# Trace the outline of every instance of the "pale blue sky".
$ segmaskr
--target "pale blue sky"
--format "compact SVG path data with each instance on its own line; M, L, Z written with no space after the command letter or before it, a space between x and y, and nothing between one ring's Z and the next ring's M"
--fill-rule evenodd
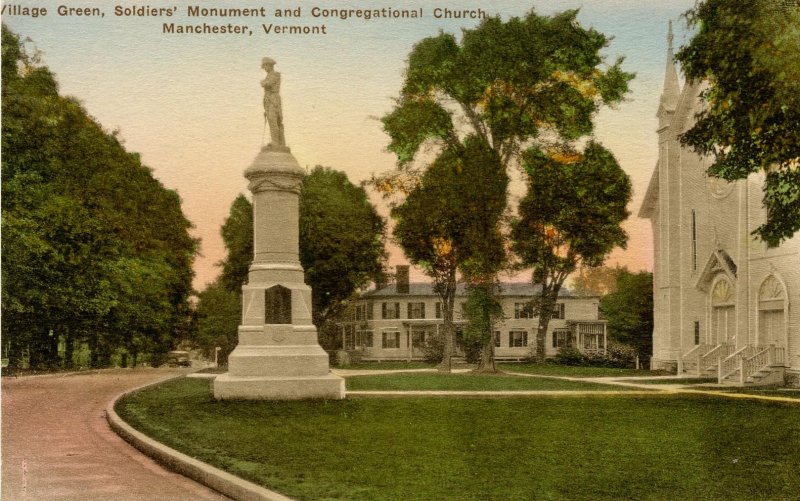
M626 56L625 69L638 74L627 102L598 116L597 137L613 151L634 182L629 250L615 252L611 260L639 270L652 268L650 224L634 217L657 157L655 116L665 67L667 20L675 20L695 2L691 0L664 2L645 0L545 1L525 2L511 0L446 2L365 0L359 2L327 1L145 2L153 7L178 5L177 18L120 18L113 15L114 2L90 0L81 3L44 0L25 5L46 7L49 15L35 19L4 15L3 22L24 37L30 37L61 84L61 92L77 97L108 130L119 128L129 150L139 152L163 184L180 192L188 218L196 225L195 235L202 238L202 255L197 261L195 286L199 288L214 279L218 270L212 265L225 256L219 230L234 197L247 189L242 173L259 149L263 127L260 58L268 55L278 62L276 69L282 73L282 93L287 142L302 166L327 165L346 172L354 183L392 168L395 159L384 150L388 142L376 118L389 111L400 87L405 60L414 42L443 30L457 34L461 28L474 26L477 21L433 19L433 7L479 8L505 18L526 13L531 7L544 14L580 7L579 21L615 38L606 52L611 63L619 55ZM229 22L253 24L253 35L166 35L161 33L162 21L196 24L205 20L184 17L185 5L244 7L265 5L271 15L266 19L237 18ZM312 6L331 8L424 8L425 17L417 20L323 20L310 17ZM328 35L263 35L260 23L327 25ZM57 5L101 6L106 14L104 18L57 17ZM302 19L276 20L270 13L277 8L299 8L305 10ZM676 46L687 42L683 22L675 22ZM404 262L401 253L392 247L392 263ZM141 2L124 2L121 6L145 5ZM205 19L209 23L221 24L223 20Z

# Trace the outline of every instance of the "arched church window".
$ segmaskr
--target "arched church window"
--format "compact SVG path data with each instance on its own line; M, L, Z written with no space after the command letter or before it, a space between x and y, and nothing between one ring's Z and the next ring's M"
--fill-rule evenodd
M709 335L709 342L712 344L735 344L736 340L736 323L735 286L725 277L720 277L714 284L711 291L711 329Z
M779 346L785 346L786 332L786 292L782 283L773 275L769 275L762 283L759 289L758 314L758 344L764 346L772 344Z

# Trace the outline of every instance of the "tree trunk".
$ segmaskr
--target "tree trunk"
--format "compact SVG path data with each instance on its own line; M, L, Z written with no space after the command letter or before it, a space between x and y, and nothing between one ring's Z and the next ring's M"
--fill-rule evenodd
M436 367L438 371L449 373L452 371L452 363L451 359L454 351L454 334L453 313L456 288L456 270L454 266L448 273L447 278L447 282L444 286L444 293L439 295L442 302L443 330L444 337L443 344L443 354L441 362Z
M493 335L494 329L494 324L493 320L489 320L488 331L483 338L487 340L482 347L479 365L477 372L497 372L494 357L494 339ZM494 286L494 279L483 281L480 285L487 293L487 297L491 297Z
M549 322L552 317L554 308L557 302L558 293L560 289L563 278L554 279L550 286L542 282L542 291L539 299L538 312L538 326L536 334L536 348L535 359L540 362L544 362L546 357L546 335L548 330Z
M443 349L442 360L436 367L437 371L442 372L446 372L448 373L452 371L452 365L451 361L453 350L453 327L452 318L449 319L445 318L443 325Z
M481 355L479 365L476 372L497 372L494 357L494 340L490 336L489 342L484 345L481 350Z
M73 359L74 355L74 345L75 341L73 336L71 330L67 329L65 335L65 347L64 366L69 369L74 367L74 363Z
M536 335L536 359L540 362L544 362L546 357L546 335L550 319L550 315L544 315L539 319L539 323Z

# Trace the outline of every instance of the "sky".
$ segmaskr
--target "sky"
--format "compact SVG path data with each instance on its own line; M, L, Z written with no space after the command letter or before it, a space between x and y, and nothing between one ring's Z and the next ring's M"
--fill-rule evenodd
M216 265L226 254L219 231L237 194L247 192L243 174L261 147L264 130L260 61L265 55L274 59L282 76L281 92L286 139L301 167L325 165L345 172L354 184L395 167L395 157L386 150L389 140L377 118L389 112L401 88L406 59L415 42L443 31L456 34L479 23L473 19L436 19L434 9L482 9L490 15L522 16L532 8L541 15L579 8L579 22L614 38L604 54L610 64L619 56L625 56L624 70L637 73L625 102L598 113L595 137L612 151L633 182L634 194L625 228L630 235L627 250L615 249L606 264L621 264L633 270L651 270L653 261L650 223L636 216L657 158L656 112L665 72L668 21L673 19L676 48L690 40L680 15L694 5L694 0L655 1L651 0L532 1L500 0L441 2L414 0L311 1L163 2L41 0L3 4L47 9L46 16L2 15L3 22L41 52L42 60L56 75L62 94L74 96L108 131L118 130L127 150L139 153L156 178L181 196L184 213L193 224L193 235L201 239L201 254L195 262L195 288L202 289L220 273ZM324 19L311 17L312 8L424 9L420 19ZM161 32L164 22L182 24L248 25L252 35L170 34ZM187 18L187 6L205 7L266 7L265 18ZM265 34L261 25L325 26L326 35ZM115 8L147 7L175 9L172 17L115 16ZM69 7L99 7L104 17L59 16L58 5ZM390 266L407 262L396 246L389 244ZM298 18L275 18L275 9L300 10ZM388 217L387 204L373 193L371 198L383 216ZM425 279L416 269L411 279Z

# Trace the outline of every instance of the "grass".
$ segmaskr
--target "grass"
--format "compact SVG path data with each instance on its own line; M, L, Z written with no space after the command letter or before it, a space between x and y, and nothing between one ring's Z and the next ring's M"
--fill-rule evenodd
M569 366L550 363L497 363L499 369L509 372L521 372L529 374L562 376L577 377L613 377L636 376L649 376L666 375L666 372L654 371L643 369L613 368L601 367L579 366Z
M393 361L386 361L382 362L365 362L353 363L341 366L336 366L336 368L359 370L391 370L414 369L426 369L435 368L436 364L421 362Z
M401 499L427 500L632 499L705 499L712 500L795 499L800 487L800 406L698 395L640 395L474 399L394 398L364 398L336 401L264 402L213 401L208 380L180 379L136 393L118 403L117 412L133 426L176 449L295 498L302 499L392 500Z
M800 400L800 390L773 388L755 389L757 388L725 388L713 387L713 391L722 391L730 393L735 393L752 395L773 396Z
M400 373L382 375L350 376L346 378L346 390L372 390L395 391L428 390L469 391L512 391L539 390L543 391L560 390L586 390L591 391L630 390L628 387L594 383L545 378L511 376L502 374L496 375L491 375L467 373L455 374L423 373Z

